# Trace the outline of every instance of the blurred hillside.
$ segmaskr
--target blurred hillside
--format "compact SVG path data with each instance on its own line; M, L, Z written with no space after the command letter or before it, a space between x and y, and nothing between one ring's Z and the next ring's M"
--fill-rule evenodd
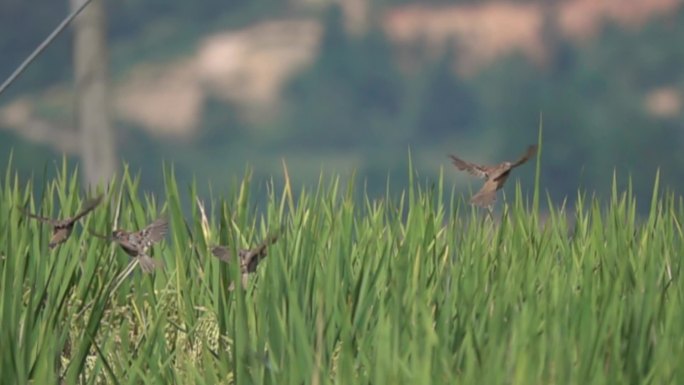
M452 152L474 161L495 162L515 157L537 137L540 112L543 116L544 140L542 183L554 199L573 198L578 186L605 195L615 169L624 185L631 174L636 195L647 199L658 167L665 184L681 192L684 160L678 151L682 143L682 98L684 50L678 42L684 35L684 10L679 0L449 1L291 0L200 1L196 2L130 0L107 3L112 67L112 97L119 157L142 171L144 188L159 189L162 161L173 161L183 184L195 177L202 188L210 182L220 193L250 164L257 180L281 177L283 158L295 185L316 183L322 170L350 175L354 169L371 193L383 194L390 174L390 186L405 186L409 147L420 176L435 179L443 166L447 179L463 191L480 183L453 171L445 154ZM6 163L10 147L15 149L15 164L24 176L39 172L61 153L77 155L72 104L71 45L68 34L60 38L0 100L0 162ZM17 0L0 3L0 76L6 76L66 14L67 4L38 0L29 5ZM531 185L534 166L516 173L526 185Z

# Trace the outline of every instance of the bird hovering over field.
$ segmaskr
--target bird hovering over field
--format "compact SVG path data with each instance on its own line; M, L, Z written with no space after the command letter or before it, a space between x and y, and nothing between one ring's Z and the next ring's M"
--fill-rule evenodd
M84 205L82 211L72 217L64 219L54 219L41 216L32 213L22 208L21 210L29 217L49 224L52 226L52 234L51 239L48 245L50 249L51 249L66 241L72 232L75 224L79 220L99 205L102 199L101 195L88 201Z
M509 176L512 169L523 164L531 158L537 152L537 145L530 145L527 149L525 154L515 162L506 161L494 166L479 165L465 161L453 155L449 155L454 165L461 171L465 170L472 175L486 180L483 186L471 199L469 203L482 207L491 207L496 199L496 192L501 189Z
M92 235L106 240L115 242L130 256L137 259L141 268L144 273L150 273L156 268L164 266L162 260L155 260L147 254L149 249L153 244L162 241L168 230L168 219L161 217L143 229L138 231L128 231L120 229L113 231L111 236L107 236L101 235L91 232Z
M249 274L255 272L259 263L267 257L267 247L277 241L279 233L270 236L263 241L256 247L252 249L238 249L238 256L243 288L245 288L247 284ZM233 259L233 256L230 248L226 246L216 246L211 249L212 254L217 258L226 263L231 263ZM229 290L234 290L234 283L231 283Z

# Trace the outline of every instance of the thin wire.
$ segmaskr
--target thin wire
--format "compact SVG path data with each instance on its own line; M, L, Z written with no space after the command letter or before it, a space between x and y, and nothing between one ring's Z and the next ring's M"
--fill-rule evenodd
M84 0L84 2L76 9L71 12L58 26L23 62L5 81L0 88L0 95L18 78L43 50L49 46L52 42L71 22L92 0Z

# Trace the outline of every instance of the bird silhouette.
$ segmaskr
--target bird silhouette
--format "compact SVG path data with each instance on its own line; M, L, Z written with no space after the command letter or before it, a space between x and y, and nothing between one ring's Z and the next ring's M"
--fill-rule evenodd
M137 231L130 231L119 229L113 231L111 236L106 236L95 233L91 231L92 235L106 240L115 242L130 256L137 259L141 268L144 273L150 273L157 268L163 267L163 261L154 259L147 254L152 245L161 241L165 236L168 231L168 221L165 217L161 217L141 230Z
M530 159L537 152L537 145L530 145L527 149L524 155L514 162L506 161L493 166L480 165L465 161L453 155L449 155L454 165L460 170L465 171L474 176L485 179L483 187L471 198L470 203L482 207L491 207L496 200L496 192L501 189L508 178L512 169L521 165Z
M268 246L276 242L278 238L279 234L277 233L270 236L260 243L257 247L250 249L238 249L238 260L240 267L242 285L244 289L247 284L249 274L255 272L259 263L266 258ZM216 246L211 249L213 255L220 260L227 263L231 263L233 260L233 254L228 246ZM234 285L232 282L228 290L234 290Z
M97 197L86 202L83 207L82 211L72 217L64 219L53 219L37 215L22 208L23 213L31 218L50 224L52 227L52 232L51 239L48 245L51 250L58 245L65 242L72 233L75 223L94 209L101 203L102 195Z

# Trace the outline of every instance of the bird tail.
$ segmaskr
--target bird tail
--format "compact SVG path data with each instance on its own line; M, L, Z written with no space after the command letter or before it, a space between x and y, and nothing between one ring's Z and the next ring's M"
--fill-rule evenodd
M474 205L486 208L492 205L496 200L496 191L480 191L471 198L470 203Z
M161 260L154 259L149 256L145 254L137 256L139 264L141 268L144 273L149 273L153 272L157 268L162 268L165 266Z

